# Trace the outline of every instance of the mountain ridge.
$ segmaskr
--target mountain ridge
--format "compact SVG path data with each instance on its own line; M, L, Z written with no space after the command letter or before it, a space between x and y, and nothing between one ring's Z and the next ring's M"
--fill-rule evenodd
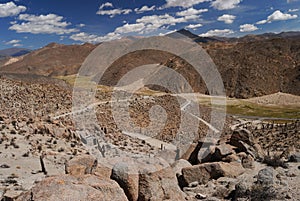
M203 47L211 57L218 69L224 82L227 96L241 98L250 98L280 92L290 93L296 95L300 95L300 32L267 33L259 35L249 35L239 38L207 37L198 37L194 34L186 30L180 30L179 33L191 38ZM81 45L67 45L51 43L40 49L31 52L18 61L8 65L0 67L0 72L23 74L34 74L52 77L76 74L87 56L98 46L86 43ZM189 82L193 84L196 90L202 93L207 93L205 85L200 79L199 83L195 82L196 74L188 63L167 52L143 51L137 51L120 58L104 73L104 78L100 82L100 84L111 86L117 83L120 78L135 67L148 64L159 63L171 68L184 75ZM133 40L130 36L125 40Z

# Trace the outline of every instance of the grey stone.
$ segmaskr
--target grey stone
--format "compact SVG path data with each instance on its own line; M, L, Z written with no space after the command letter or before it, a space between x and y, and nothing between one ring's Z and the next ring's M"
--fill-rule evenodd
M259 171L257 177L257 183L263 185L269 185L273 184L274 181L273 176L274 169L270 167L266 167L268 168L265 168Z

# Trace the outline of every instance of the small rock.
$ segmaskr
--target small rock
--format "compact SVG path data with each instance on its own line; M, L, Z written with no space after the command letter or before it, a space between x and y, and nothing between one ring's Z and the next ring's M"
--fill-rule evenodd
M208 197L206 195L199 193L197 193L195 197L197 199L206 199Z
M290 155L289 160L289 162L300 162L300 153L298 153Z
M10 168L10 166L6 164L2 164L0 167L1 168L5 169Z
M193 188L197 187L199 184L199 183L200 182L196 181L191 183L188 185L188 187Z
M254 160L252 156L248 155L246 157L242 159L242 166L245 168L250 169L254 169Z

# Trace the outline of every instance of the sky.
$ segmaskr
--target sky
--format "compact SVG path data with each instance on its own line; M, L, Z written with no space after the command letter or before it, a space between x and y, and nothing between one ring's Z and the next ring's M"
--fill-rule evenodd
M285 31L300 31L300 0L153 0L149 1L135 0L26 0L0 0L0 49L15 47L34 49L40 48L52 42L67 44L98 43L116 39L127 36L148 36L165 34L177 30L184 28L200 36L216 36L239 37L250 34L258 34L270 32L278 33Z

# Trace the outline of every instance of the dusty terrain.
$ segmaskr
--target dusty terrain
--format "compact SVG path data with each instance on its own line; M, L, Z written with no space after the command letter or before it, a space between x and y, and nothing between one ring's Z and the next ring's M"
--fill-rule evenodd
M210 108L205 105L200 106L201 116L202 121L196 121L197 117L191 116L186 119L192 126L198 126L198 132L193 134L188 149L179 149L186 151L178 153L171 145L177 137L181 139L190 133L180 133L178 126L182 113L189 113L187 99L183 98L178 102L174 96L160 93L146 94L146 91L135 95L128 101L130 117L135 124L145 129L150 124L149 111L152 106L159 105L165 109L168 115L168 120L161 131L153 135L142 130L127 133L119 129L112 116L111 103L111 93L109 88L97 90L94 107L99 124L90 133L103 133L104 138L99 138L95 145L96 149L90 149L89 142L84 140L83 135L74 124L72 117L72 102L71 90L59 81L54 85L52 79L31 77L20 79L16 76L5 75L0 79L1 83L0 150L1 161L0 166L0 195L2 200L93 200L97 199L108 200L247 200L299 200L299 194L299 139L300 121L288 121L287 123L247 119L228 116L220 139L213 144L202 146L207 130L215 130L206 124L210 118ZM131 157L148 157L148 167L140 160L141 164L133 167L130 162L113 161L109 160L114 166L107 166L106 157L115 158L115 153L101 147L105 138L104 145L119 150ZM158 171L148 172L157 158L162 158L161 162L155 165ZM80 111L84 122L84 113L90 110L89 107ZM143 168L139 169L133 171L132 167ZM208 154L202 156L203 151ZM158 121L157 127L161 126Z

